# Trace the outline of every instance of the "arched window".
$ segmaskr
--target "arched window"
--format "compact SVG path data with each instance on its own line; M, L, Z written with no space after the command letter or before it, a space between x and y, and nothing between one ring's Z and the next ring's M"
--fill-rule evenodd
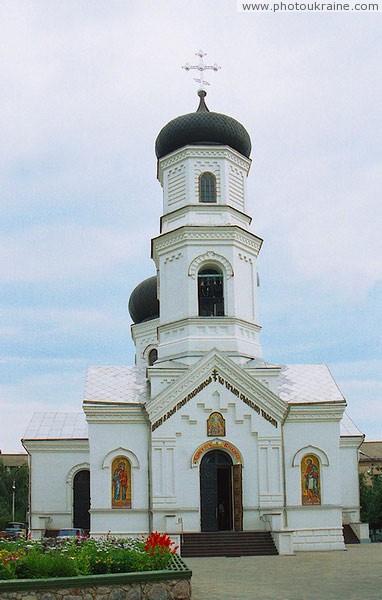
M217 203L216 184L216 178L214 174L210 172L203 172L199 177L199 201L203 203Z
M320 463L318 457L312 453L308 455L305 455L301 461L301 483L302 505L321 505L321 484Z
M148 362L149 366L152 366L154 364L158 357L158 352L156 348L150 350L148 357Z
M198 292L199 316L224 316L223 278L223 274L215 268L208 267L199 271L198 278Z

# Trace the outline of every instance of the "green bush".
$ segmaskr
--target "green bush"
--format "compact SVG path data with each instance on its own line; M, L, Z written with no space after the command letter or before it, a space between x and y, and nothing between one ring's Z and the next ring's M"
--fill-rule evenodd
M0 580L4 580L13 579L15 578L15 571L10 564L5 564L7 563L0 562Z
M32 542L24 540L9 541L4 539L0 539L0 580L16 578L21 579L29 578L33 579L55 577L64 577L94 574L123 573L149 571L167 568L172 560L172 555L175 550L171 550L172 541L164 534L159 534L155 533L144 540L123 539L83 540L78 539L66 541L60 541L53 539Z
M61 554L43 554L33 551L24 555L16 562L15 569L16 577L20 579L29 578L65 577L76 576L79 574L75 558Z

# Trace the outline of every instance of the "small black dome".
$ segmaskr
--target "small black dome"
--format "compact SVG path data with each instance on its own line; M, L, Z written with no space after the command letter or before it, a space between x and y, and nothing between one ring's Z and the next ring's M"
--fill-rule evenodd
M157 298L157 276L153 276L138 284L130 296L128 307L129 312L134 324L140 323L159 317L159 302Z
M172 120L162 128L156 140L155 151L158 159L178 149L187 145L226 145L236 150L244 156L249 157L251 150L251 141L248 133L242 124L231 117L220 113L210 112L205 103L204 98L206 94L204 91L199 91L200 103L196 112L182 115Z

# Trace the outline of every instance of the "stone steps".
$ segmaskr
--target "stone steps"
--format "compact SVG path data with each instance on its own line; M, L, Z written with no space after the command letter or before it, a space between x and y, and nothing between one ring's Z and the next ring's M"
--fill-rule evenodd
M343 527L343 531L344 541L345 545L352 544L359 544L360 542L359 538L357 536L354 532L350 525L344 525Z
M181 550L181 557L223 556L227 557L244 556L267 555L277 555L278 553L270 533L262 531L246 531L242 532L215 532L193 533L184 533L182 537Z

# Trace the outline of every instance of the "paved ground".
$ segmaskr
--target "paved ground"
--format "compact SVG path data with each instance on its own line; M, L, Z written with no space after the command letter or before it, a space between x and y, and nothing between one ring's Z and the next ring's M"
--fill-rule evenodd
M347 546L347 551L325 552L311 552L299 553L294 556L270 556L230 558L188 558L184 560L193 572L192 582L193 600L382 600L382 543Z

